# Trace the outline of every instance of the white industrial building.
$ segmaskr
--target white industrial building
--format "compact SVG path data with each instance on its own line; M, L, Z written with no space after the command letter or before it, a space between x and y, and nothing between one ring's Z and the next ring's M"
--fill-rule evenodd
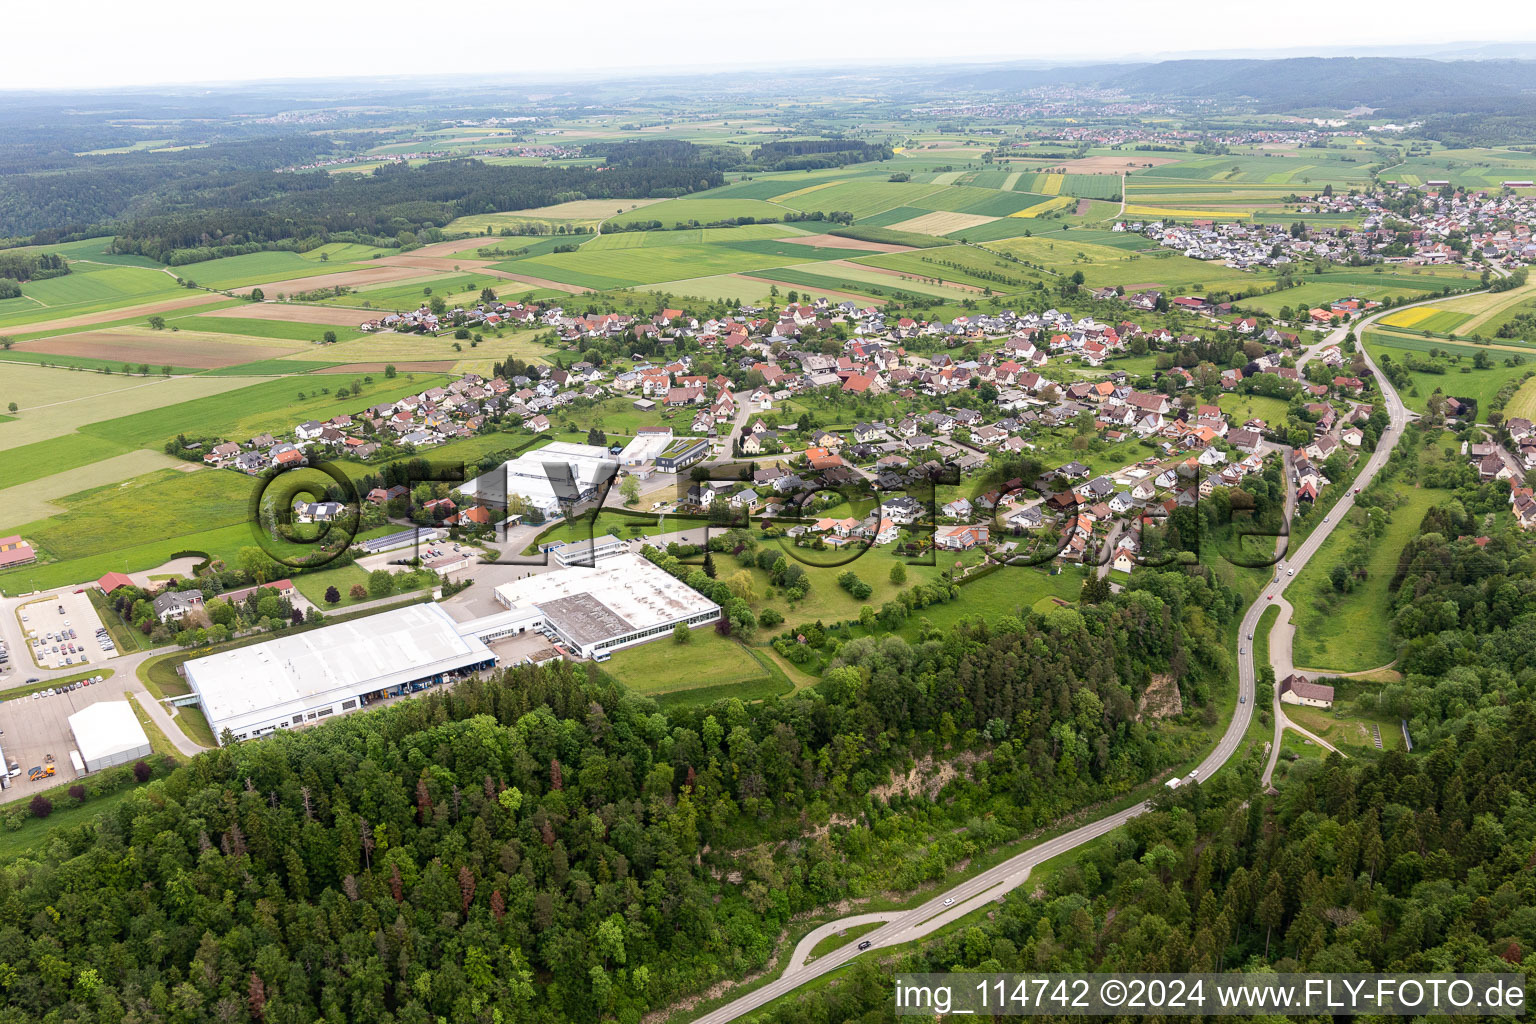
M584 566L591 566L606 559L627 553L629 549L629 543L612 534L608 534L588 540L578 540L556 545L548 549L549 553L561 567Z
M99 701L68 717L68 722L86 772L96 772L114 766L136 761L151 754L151 745L130 703L125 701Z
M639 555L625 553L609 557L592 567L575 566L534 575L496 587L496 600L510 609L540 612L545 633L580 657L604 661L615 651L660 637L681 622L690 628L716 621L721 613L719 606Z
M494 665L496 658L482 640L542 627L542 618L535 614L513 617L500 614L470 623L457 623L437 604L427 602L188 661L183 667L189 684L221 744L226 729L239 740L320 721L332 715L347 713L376 700L406 694Z
M618 457L619 462L628 467L640 465L652 462L672 443L673 435L671 428L641 428L633 439L628 442Z
M512 497L517 497L549 518L559 516L572 505L595 497L603 486L614 479L619 464L606 447L557 440L535 451L523 454L461 486L460 491L480 503L505 508Z

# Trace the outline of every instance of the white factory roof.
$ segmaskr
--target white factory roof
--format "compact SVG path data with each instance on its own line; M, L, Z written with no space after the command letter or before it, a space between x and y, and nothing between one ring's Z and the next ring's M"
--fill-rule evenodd
M518 495L542 507L552 507L557 499L572 500L615 476L618 464L614 456L603 446L556 441L537 450L525 453L463 485L460 489L464 494L500 502L508 495Z
M627 552L604 560L594 567L575 566L534 575L497 586L496 591L511 608L536 606L569 637L583 644L635 632L716 609L717 605L641 556Z
M619 456L619 461L625 465L632 465L653 461L674 442L670 433L640 434L629 441Z
M68 717L68 723L75 737L78 750L86 764L93 764L126 751L140 750L149 746L149 741L129 702L124 701L104 701L93 704Z
M302 712L307 709L486 661L493 655L476 637L462 635L458 624L437 604L425 603L369 616L186 662L185 669L216 731L226 727L238 733L243 727Z

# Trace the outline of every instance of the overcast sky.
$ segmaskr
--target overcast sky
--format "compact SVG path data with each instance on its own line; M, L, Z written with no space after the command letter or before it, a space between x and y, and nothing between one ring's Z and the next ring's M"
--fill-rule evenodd
M0 88L69 88L293 78L469 72L555 75L570 71L666 69L677 71L745 65L868 63L875 58L935 61L993 59L1072 60L1236 50L1252 51L1418 44L1438 46L1482 34L1506 41L1536 39L1536 5L1497 0L1477 4L1477 22L1453 27L1453 9L1423 0L1288 0L1279 6L1242 0L1099 0L1077 3L1048 0L745 0L707 3L678 0L525 0L503 5L440 5L411 0L271 0L255 4L191 4L161 0L77 0L9 5L5 26L11 42L0 65Z

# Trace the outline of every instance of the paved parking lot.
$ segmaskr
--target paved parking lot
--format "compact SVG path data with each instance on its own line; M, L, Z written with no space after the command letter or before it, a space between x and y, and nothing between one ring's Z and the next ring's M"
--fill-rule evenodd
M67 720L70 715L92 704L105 700L121 700L129 688L130 675L127 679L109 678L102 683L51 696L18 698L0 703L0 747L4 750L5 760L19 765L23 774L11 780L11 789L0 796L0 800L21 799L36 791L74 780L77 776L70 762L69 754L75 747L75 741ZM34 783L27 782L26 773L31 767L44 765L47 753L54 756L55 777Z
M96 639L96 631L102 624L86 593L64 590L42 601L24 605L19 609L20 625L29 640L43 640L41 647L29 643L22 656L29 654L38 667L53 669L67 669L79 667L82 672L122 652L103 653ZM72 641L46 640L48 633L56 633L65 629L73 630L76 635ZM64 649L64 643L73 643L79 652L72 654ZM56 644L61 648L58 652L51 650ZM13 651L13 661L17 659L17 652ZM66 663L72 657L73 664Z

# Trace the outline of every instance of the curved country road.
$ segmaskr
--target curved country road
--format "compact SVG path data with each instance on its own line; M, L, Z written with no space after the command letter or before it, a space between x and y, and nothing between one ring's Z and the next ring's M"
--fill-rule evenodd
M698 1018L693 1024L725 1024L757 1009L817 977L835 970L861 954L858 946L867 940L873 950L916 940L976 910L1023 884L1033 867L1106 834L1149 810L1151 801L1143 801L1030 848L909 910L856 915L820 926L798 944L790 962L780 977ZM1221 739L1194 772L1202 783L1225 764L1237 750L1251 722L1256 678L1251 642L1245 638L1256 629L1259 617L1294 577L1284 575L1266 586L1263 597L1250 606L1240 625L1239 704ZM1358 477L1358 486L1365 487L1386 462L1407 424L1407 411L1389 381L1377 371L1376 380L1389 412L1389 426ZM1342 516L1354 505L1352 491L1341 499L1287 562L1287 567L1299 571L1322 545ZM849 927L884 920L879 928L805 965L804 958L819 940ZM1307 349L1301 364L1329 345L1341 343L1352 326L1360 339L1365 329L1388 309L1351 325L1341 326ZM1264 778L1267 785L1280 747L1278 730ZM1277 730L1283 728L1276 698ZM1366 353L1366 363L1376 372L1375 364Z

